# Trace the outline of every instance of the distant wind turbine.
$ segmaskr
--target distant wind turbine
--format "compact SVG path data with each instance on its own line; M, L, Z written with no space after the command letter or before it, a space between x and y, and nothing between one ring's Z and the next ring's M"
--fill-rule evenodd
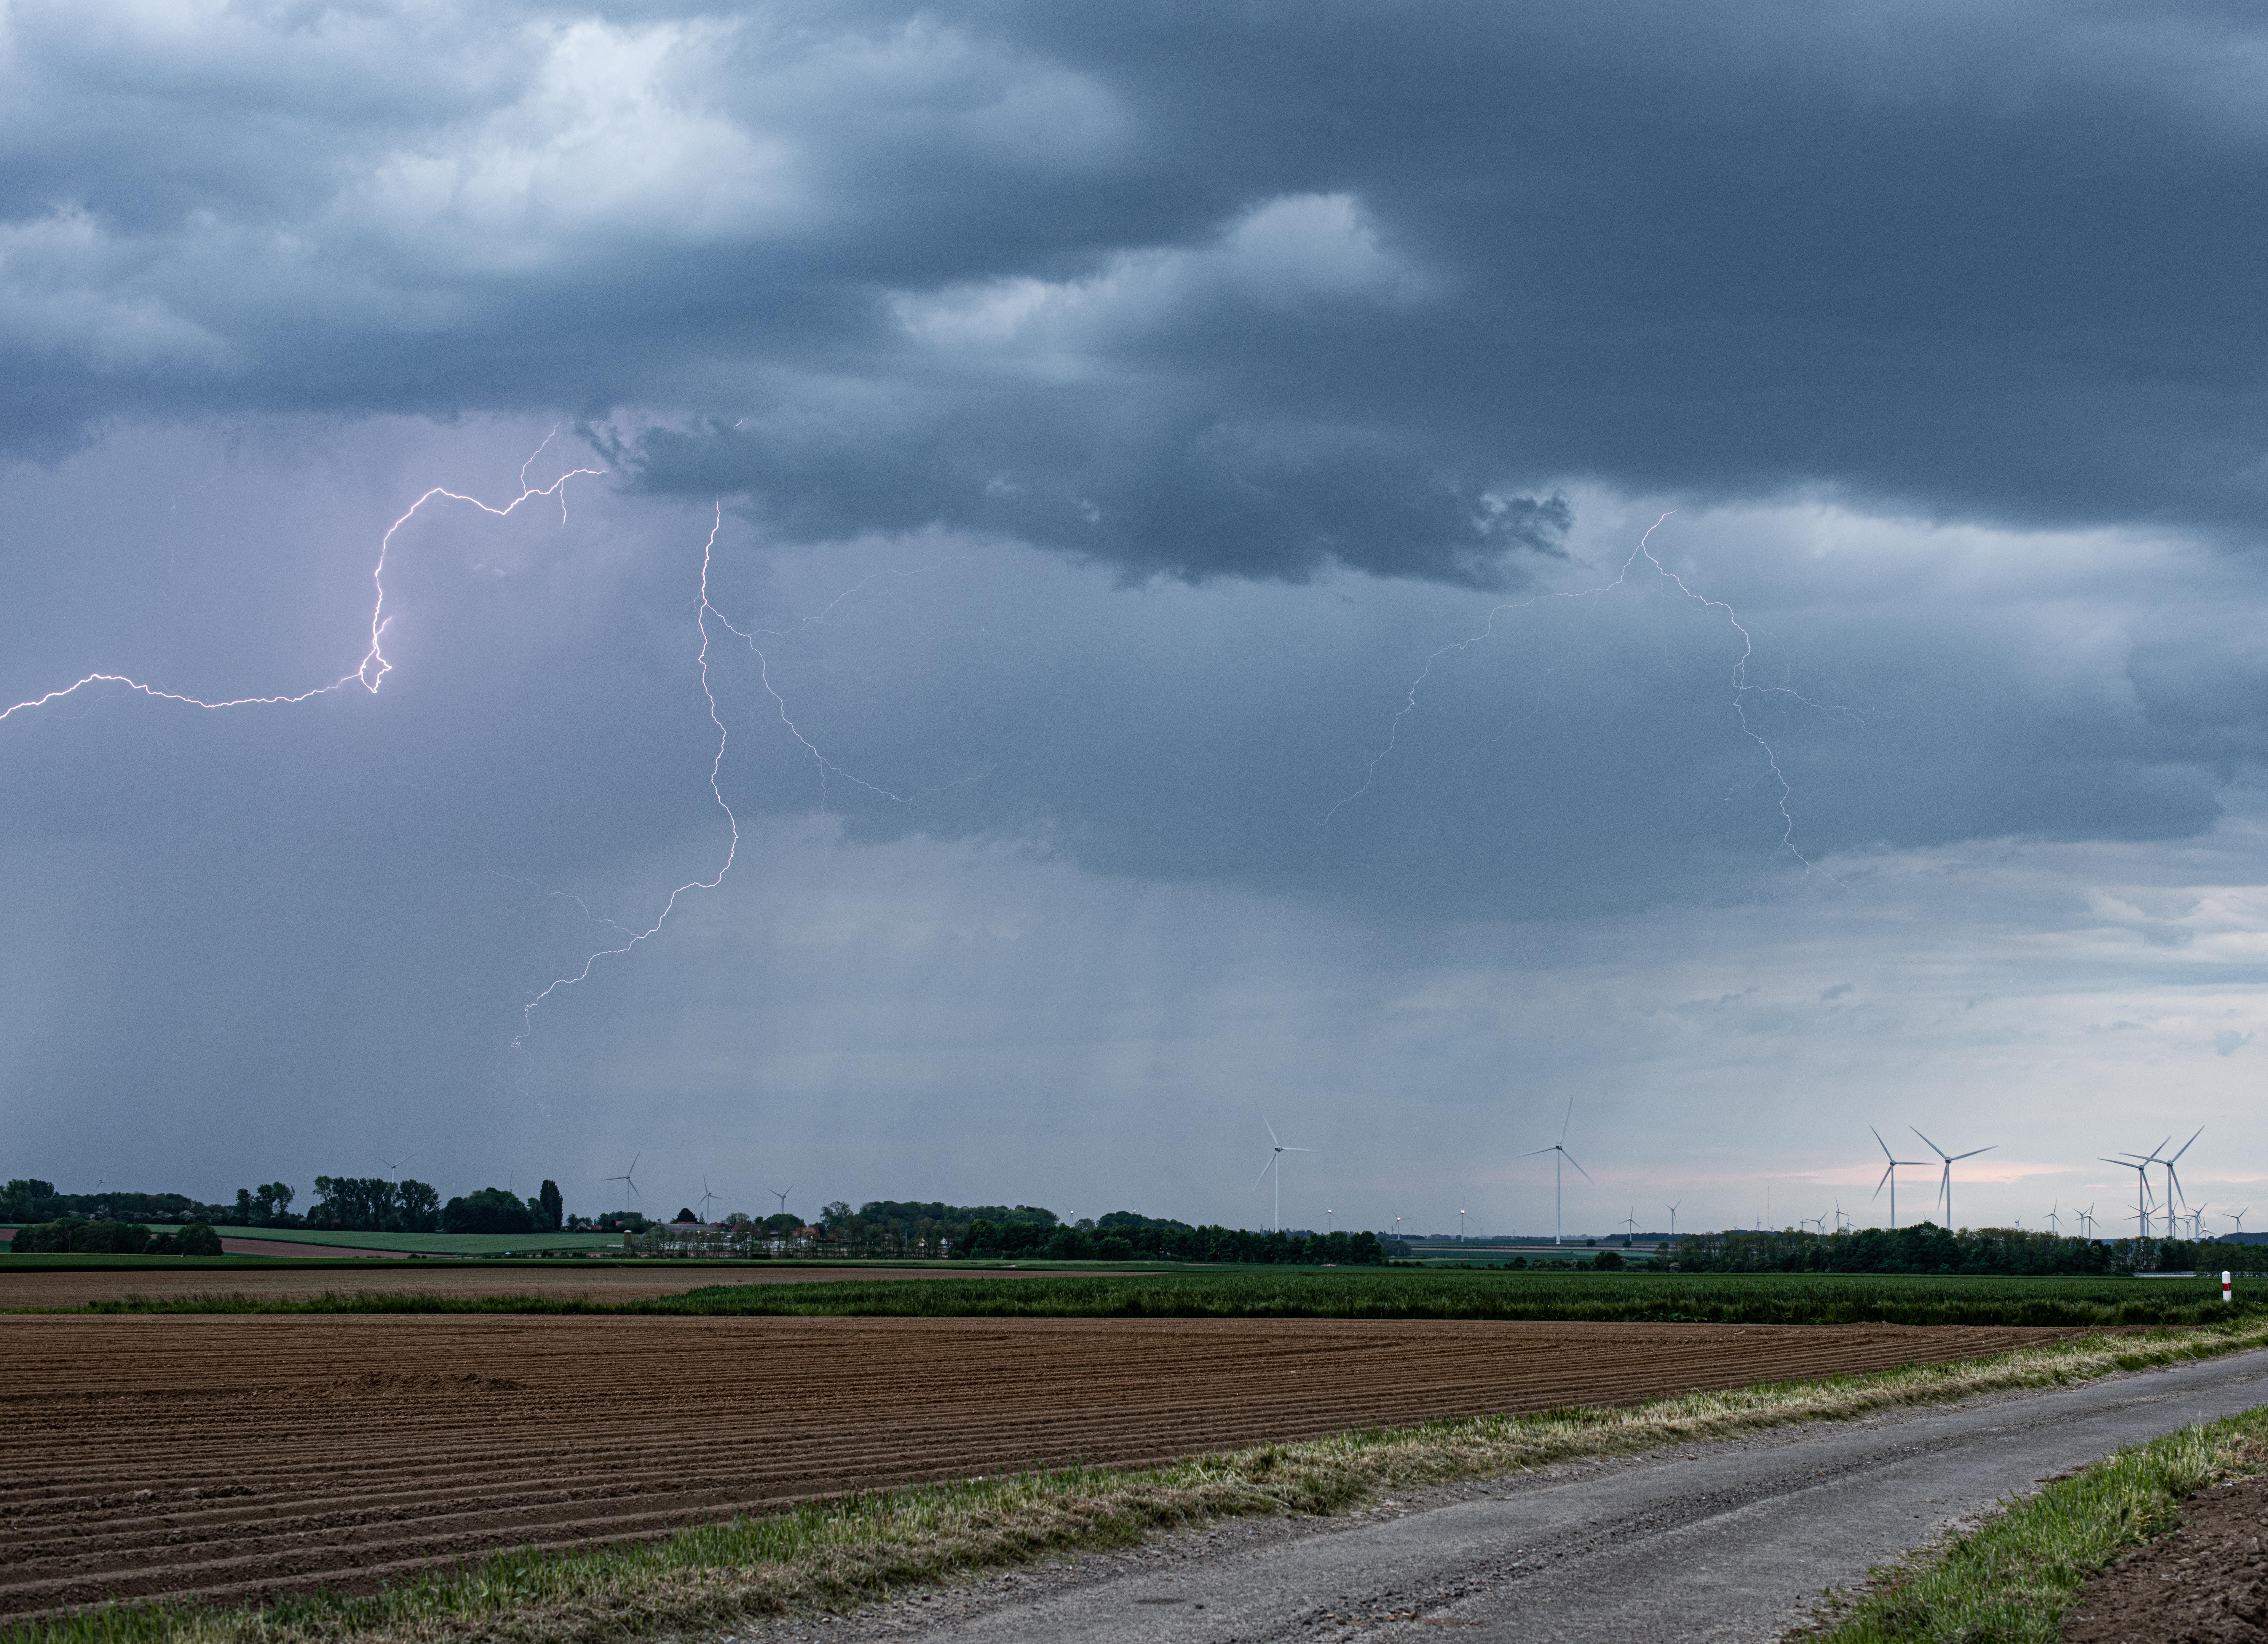
M708 1188L704 1175L702 1179L703 1183L703 1192L696 1202L701 1205L701 1220L703 1225L708 1225L710 1219L707 1207L717 1197Z
M635 1154L625 1172L601 1179L608 1182L619 1181L625 1183L633 1195L642 1200L642 1195L637 1186L634 1177L635 1165L642 1156L640 1153Z
M413 1160L416 1155L415 1152L400 1160L389 1160L373 1151L370 1154L372 1157L387 1167L389 1171L398 1176L402 1166Z
M779 1202L779 1210L777 1213L784 1214L787 1197L793 1190L793 1183L788 1190L764 1190L773 1194Z
M2092 1239L2092 1227L2095 1219L2093 1213L2093 1203L2083 1211L2075 1211L2074 1214L2080 1220L2083 1238Z
M1630 1208L1630 1212L1622 1224L1625 1228L1625 1248L1629 1248L1634 1236L1635 1225L1634 1210L1634 1203Z
M1946 1217L1946 1226L1950 1231L1955 1225L1952 1205L1952 1163L1993 1149L1997 1145L1970 1150L1956 1155L1948 1155L1930 1139L1915 1128L1914 1133L1920 1137L1944 1162L1940 1190Z
M1559 1140L1548 1146L1532 1150L1518 1156L1528 1157L1548 1153L1554 1154L1555 1190L1555 1245L1562 1243L1562 1162L1573 1165L1587 1182L1594 1181L1564 1146L1565 1137L1571 1123L1573 1098L1571 1095Z
M1273 1171L1275 1175L1274 1191L1274 1231L1281 1233L1280 1186L1280 1161L1284 1153L1314 1151L1310 1148L1289 1146L1281 1144L1263 1114L1263 1124L1270 1137L1272 1151L1269 1161L1255 1181L1256 1187Z
M2058 1215L2059 1208L2059 1199L2054 1203L2046 1219L2049 1222L2051 1232L2059 1237L2060 1234Z
M1874 1134L1887 1161L1884 1175L1879 1179L1874 1197L1879 1198L1886 1183L1890 1190L1890 1229L1895 1230L1898 1226L1896 1209L1896 1169L1903 1165L1918 1167L1927 1161L1899 1161L1894 1157L1876 1130L1870 1125L1870 1132Z
M2158 1161L2165 1168L2168 1188L2165 1201L2168 1213L2167 1223L2169 1233L2173 1226L2173 1212L2176 1205L2186 1205L2185 1195L2181 1187L2175 1167L2180 1157L2183 1156L2201 1133L2204 1127L2200 1126L2176 1153L2169 1157Z
M2243 1216L2249 1213L2249 1207L2226 1213L2231 1217L2235 1224L2234 1228L2236 1235L2241 1236L2243 1231L2242 1224Z
M2138 1238L2148 1238L2150 1230L2150 1213L2153 1205L2147 1177L2148 1166L2157 1161L2157 1154L2166 1143L2162 1142L2148 1155L2130 1154L2119 1157L2098 1156L2102 1161L2124 1168L2135 1168L2138 1174L2137 1205Z
M1680 1204L1666 1204L1665 1207L1669 1211L1671 1219L1670 1228L1670 1236L1674 1242L1676 1235L1676 1217L1680 1207Z

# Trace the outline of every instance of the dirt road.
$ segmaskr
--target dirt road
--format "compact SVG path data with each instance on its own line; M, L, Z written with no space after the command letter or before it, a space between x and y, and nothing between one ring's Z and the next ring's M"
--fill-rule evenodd
M1639 1640L1768 1644L1805 1618L1824 1588L1842 1587L2055 1474L2192 1423L2268 1403L2268 1353L2257 1353L2081 1386L1542 1471L1331 1521L1238 1528L1163 1540L1134 1552L924 1596L821 1627L784 1623L752 1629L737 1644L1277 1644L1359 1638L1370 1644L1409 1644L1450 1635L1484 1644L1623 1644Z
M485 1549L647 1537L681 1524L866 1487L1071 1463L1137 1461L1429 1417L1607 1402L1987 1352L2055 1334L2043 1331L1426 1323L299 1316L15 1315L0 1319L0 1616L134 1596L252 1596L317 1585L357 1587Z

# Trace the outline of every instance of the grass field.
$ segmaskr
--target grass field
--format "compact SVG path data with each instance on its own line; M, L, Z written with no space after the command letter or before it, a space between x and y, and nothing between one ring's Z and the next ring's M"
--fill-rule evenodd
M371 1294L267 1301L222 1296L105 1301L91 1304L105 1311L570 1312L717 1316L1430 1319L1741 1323L1889 1323L2088 1327L2195 1325L2255 1317L2268 1310L2258 1297L2224 1306L2215 1281L2097 1278L1978 1278L1928 1276L1587 1274L1414 1270L1362 1271L1257 1269L1058 1277L1042 1286L1004 1277L915 1280L847 1280L793 1286L716 1284L671 1297L615 1304L553 1297Z

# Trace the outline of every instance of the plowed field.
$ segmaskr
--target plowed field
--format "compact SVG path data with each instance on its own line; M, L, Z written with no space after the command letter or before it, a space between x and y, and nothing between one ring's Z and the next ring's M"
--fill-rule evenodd
M256 1597L318 1585L353 1589L483 1550L647 1537L682 1524L867 1487L1085 1461L1125 1463L1422 1418L1602 1403L1990 1352L2055 1336L2039 1330L1207 1321L18 1315L0 1321L0 1616L133 1596Z
M241 1295L267 1300L312 1300L328 1294L415 1294L465 1296L514 1295L571 1296L608 1302L652 1299L711 1285L900 1280L968 1276L940 1267L890 1269L780 1263L725 1265L690 1261L648 1261L618 1265L566 1262L509 1266L462 1266L442 1262L373 1263L351 1268L217 1270L95 1269L20 1272L0 1269L0 1309L71 1307L129 1297L180 1298L205 1295ZM1035 1270L984 1273L987 1278L1047 1277Z

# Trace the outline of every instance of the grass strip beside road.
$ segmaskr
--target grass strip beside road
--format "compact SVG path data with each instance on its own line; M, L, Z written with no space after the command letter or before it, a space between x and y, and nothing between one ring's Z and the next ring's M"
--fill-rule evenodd
M301 1300L211 1295L121 1299L88 1303L93 1310L118 1312L636 1314L707 1316L783 1316L1293 1318L1783 1324L1875 1323L2079 1328L2186 1326L2268 1317L2268 1308L2250 1291L2233 1306L2221 1302L2217 1282L2096 1278L1892 1275L1548 1274L1433 1271L1273 1270L1263 1268L1106 1275L1052 1273L1042 1285L1026 1276L706 1286L673 1296L617 1302L559 1295L338 1294Z
M2055 1644L2064 1617L2085 1585L2124 1552L2171 1531L2178 1525L2181 1501L2205 1486L2236 1474L2256 1471L2268 1449L2268 1409L2257 1409L2136 1446L2050 1483L1978 1527L1881 1573L1868 1588L1834 1602L1817 1626L1791 1635L1807 1644Z
M923 1583L1054 1556L1129 1545L1152 1532L1241 1517L1330 1514L1390 1492L1520 1472L1565 1461L1700 1442L1809 1421L1840 1420L2021 1389L2051 1388L2268 1345L2268 1322L2252 1320L2208 1331L2082 1339L1984 1358L1807 1382L1764 1384L1621 1408L1586 1407L1514 1417L1479 1417L1269 1445L1143 1469L1073 1468L886 1492L681 1531L659 1542L564 1553L507 1553L363 1596L314 1595L255 1610L130 1603L0 1629L0 1644L605 1644L657 1636L718 1633L759 1617L855 1608Z

